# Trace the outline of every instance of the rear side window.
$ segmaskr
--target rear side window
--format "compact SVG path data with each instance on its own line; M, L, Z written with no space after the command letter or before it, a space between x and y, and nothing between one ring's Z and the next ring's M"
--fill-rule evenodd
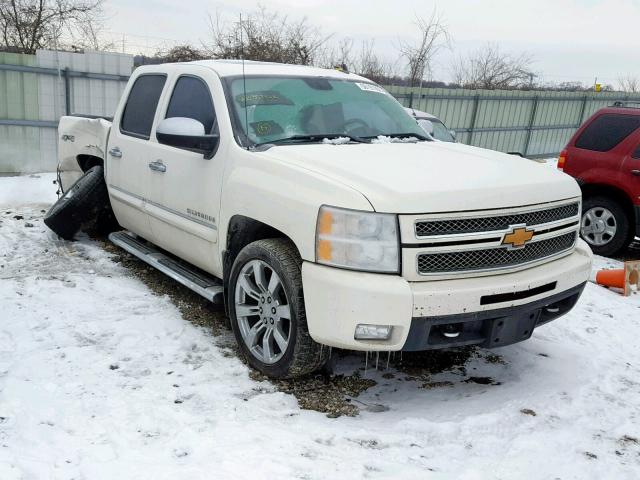
M120 128L123 133L145 139L149 138L156 110L166 79L165 75L143 75L137 78L129 94L122 117Z
M184 76L179 78L176 84L167 109L166 118L181 117L189 118L200 121L204 125L206 134L213 133L215 122L215 114L211 96L208 87L202 80L195 77L188 76Z
M595 119L591 124L587 126L580 136L576 141L575 147L600 152L605 152L610 150L616 146L638 128L640 127L640 116L631 115L609 114L603 114Z

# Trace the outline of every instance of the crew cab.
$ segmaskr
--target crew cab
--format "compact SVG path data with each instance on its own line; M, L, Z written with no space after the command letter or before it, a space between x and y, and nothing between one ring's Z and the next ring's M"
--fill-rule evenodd
M626 249L636 236L640 236L640 102L618 102L612 106L601 109L589 118L576 132L560 155L558 161L558 168L576 179L581 187L583 194L583 207L581 236L588 243L595 253L603 255L614 255Z
M240 349L252 366L273 377L293 377L311 372L324 365L331 347L365 351L412 351L475 345L494 348L529 339L534 329L568 312L577 301L590 274L592 252L578 236L582 192L570 176L518 157L459 144L433 141L390 94L368 79L341 71L280 64L220 60L138 67L134 72L111 121L67 116L60 121L60 183L64 192L59 203L84 197L83 177L103 173L109 203L122 230L109 235L113 242L214 302L224 302Z

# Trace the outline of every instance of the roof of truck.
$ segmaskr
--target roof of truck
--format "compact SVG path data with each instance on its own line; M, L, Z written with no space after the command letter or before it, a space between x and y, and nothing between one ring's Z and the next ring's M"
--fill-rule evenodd
M325 69L309 66L295 65L269 62L247 61L244 61L244 73L247 75L282 75L305 76L319 76L344 79L357 80L366 80L365 78L354 74L346 73L337 69ZM188 63L209 67L222 77L243 75L243 64L242 60L202 60Z

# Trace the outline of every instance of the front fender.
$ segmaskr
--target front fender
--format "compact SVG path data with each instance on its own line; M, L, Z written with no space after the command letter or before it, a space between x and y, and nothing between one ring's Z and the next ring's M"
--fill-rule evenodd
M282 232L294 242L304 260L315 261L315 234L318 209L325 204L358 210L373 211L371 204L361 193L346 185L334 181L320 174L256 153L244 151L238 162L231 168L224 183L220 219L220 240L225 243L223 250L227 249L226 242L230 219L235 215L242 215L259 221Z

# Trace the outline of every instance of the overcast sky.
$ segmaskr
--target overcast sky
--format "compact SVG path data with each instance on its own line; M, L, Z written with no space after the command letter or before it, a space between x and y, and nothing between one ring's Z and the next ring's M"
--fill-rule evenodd
M410 39L416 32L413 22L416 14L428 17L434 8L442 15L452 38L452 50L439 53L434 66L434 79L450 80L450 64L456 56L465 54L489 42L498 42L505 51L516 53L526 51L534 57L533 69L545 80L558 82L576 80L590 85L596 77L606 83L615 83L621 75L630 74L640 75L640 0L476 0L421 1L417 0L269 0L261 4L295 18L307 17L310 22L336 38L347 35L356 39L375 39L377 50L390 61L397 58L396 46L401 39ZM248 0L220 1L192 0L105 0L108 33L120 42L124 35L125 50L153 48L163 43L186 41L198 43L208 37L207 13L218 12L231 18L256 7L257 2Z

